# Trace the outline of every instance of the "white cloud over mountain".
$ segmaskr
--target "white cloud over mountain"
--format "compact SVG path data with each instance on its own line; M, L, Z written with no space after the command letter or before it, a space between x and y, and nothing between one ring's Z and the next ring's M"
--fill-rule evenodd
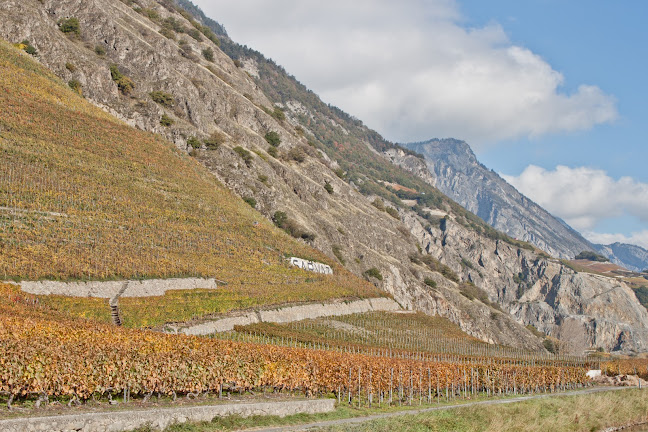
M629 177L623 177L617 180L612 178L604 171L586 167L572 168L560 165L551 171L530 164L519 176L502 175L503 178L523 193L553 214L562 218L593 242L606 244L618 241L636 244L648 248L648 230L627 234L602 234L592 231L602 221L628 215L632 216L643 222L648 222L648 184L639 182Z
M395 2L387 0L329 1L280 0L271 2L259 0L198 0L199 4L208 15L223 23L236 41L249 45L274 59L329 103L335 104L393 140L401 142L421 140L436 136L450 136L466 140L477 146L506 139L589 129L597 124L613 121L617 117L616 100L594 85L582 85L572 92L563 92L564 77L541 57L527 49L513 44L498 23L479 28L465 28L455 0L410 0Z

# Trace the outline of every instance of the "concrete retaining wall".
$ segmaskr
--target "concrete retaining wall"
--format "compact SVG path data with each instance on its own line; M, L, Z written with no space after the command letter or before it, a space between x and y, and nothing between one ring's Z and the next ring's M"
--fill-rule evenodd
M0 420L0 430L4 432L56 432L71 431L94 432L109 432L127 431L148 425L158 429L163 429L175 423L210 421L216 417L234 415L246 417L254 415L272 415L282 417L302 413L312 414L330 412L334 410L335 399L319 399L279 402L246 403L157 409L130 411L117 411L102 413L89 413L68 415Z
M176 278L174 279L157 279L129 281L99 281L77 282L42 281L26 281L20 282L21 290L30 294L43 295L60 295L76 297L82 297L115 298L126 282L128 286L120 297L138 297L161 296L168 290L217 289L217 281L212 278L208 279L198 278Z
M339 316L376 311L396 311L402 309L394 300L387 298L373 298L347 302L318 303L314 304L292 306L270 310L253 311L230 316L221 319L178 329L182 333L192 335L205 335L232 330L235 325L247 325L260 322L266 322L283 323L323 317Z

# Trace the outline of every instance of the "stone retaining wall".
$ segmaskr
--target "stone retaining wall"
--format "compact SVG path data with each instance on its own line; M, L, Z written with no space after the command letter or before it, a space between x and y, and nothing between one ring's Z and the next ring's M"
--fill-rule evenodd
M43 417L34 417L4 420L0 420L0 430L4 432L62 432L72 431L95 432L112 432L127 431L148 425L161 430L175 423L210 421L216 417L235 415L246 417L254 415L272 415L282 417L302 413L312 414L330 412L334 410L335 399L317 399L313 400L227 404L208 406L183 407L145 410L117 411L98 413L89 413Z
M117 281L60 282L56 281L26 281L20 282L21 290L30 294L43 295L60 295L76 297L95 297L113 299L127 282L128 286L120 297L138 297L161 296L168 290L217 289L217 280L212 278L208 279L200 278L173 278L171 279L160 279Z
M328 303L321 303L292 306L270 310L263 310L247 312L229 316L224 318L178 329L178 332L190 335L204 335L233 330L235 325L247 325L260 322L266 322L283 323L323 317L339 316L376 311L396 311L401 309L398 303L388 298L373 298L346 302L340 301Z

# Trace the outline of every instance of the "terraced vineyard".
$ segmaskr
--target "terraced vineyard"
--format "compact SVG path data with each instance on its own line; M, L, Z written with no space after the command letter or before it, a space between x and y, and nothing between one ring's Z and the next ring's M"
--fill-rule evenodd
M152 325L167 320L182 320L196 315L255 305L349 297L380 296L372 285L352 275L333 260L303 243L295 241L222 186L200 165L157 136L131 128L89 104L79 95L24 54L0 41L0 278L20 280L53 279L58 280L156 278L192 276L216 277L229 283L229 289L216 293L177 293L147 301L127 300L122 303L130 325ZM107 307L105 301L58 298L50 302L56 308L76 311L78 315L106 319ZM320 275L289 267L287 256L297 256L327 263L334 269L335 275Z
M409 314L382 312L371 312L325 319L306 320L283 324L261 323L244 326L236 326L234 331L215 334L211 337L223 340L245 341L275 345L306 347L347 352L360 352L400 358L432 358L439 361L495 361L505 364L534 364L567 365L584 367L590 365L595 366L599 363L587 357L554 355L547 353L530 352L514 348L489 344L467 335L459 327L442 317L432 317L421 313Z
M308 395L334 395L351 403L418 403L486 395L513 394L554 391L588 385L584 367L503 363L482 359L443 361L420 355L416 357L390 356L274 346L156 333L148 331L118 328L85 320L69 318L40 304L36 297L23 294L16 286L0 284L0 348L4 354L0 359L0 397L7 406L28 400L45 402L53 398L73 404L92 398L106 401L123 393L124 398L147 398L155 394L196 397L206 392L220 394L235 391L295 391Z

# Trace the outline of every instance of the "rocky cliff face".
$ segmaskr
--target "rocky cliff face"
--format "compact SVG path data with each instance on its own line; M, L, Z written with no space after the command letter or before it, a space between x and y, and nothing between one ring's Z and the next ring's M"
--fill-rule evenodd
M490 300L496 302L522 324L531 325L546 334L568 342L563 348L574 353L581 353L585 348L597 347L631 353L645 351L648 347L648 314L638 301L632 290L624 283L613 278L584 273L576 273L556 260L536 252L517 247L502 241L495 241L481 237L449 218L437 227L429 225L424 229L417 218L406 218L407 224L426 251L450 266L465 279L486 291ZM391 149L387 155L412 172L420 175L430 181L434 181L426 169L426 163L417 158Z
M424 155L434 185L444 193L497 229L515 238L529 242L556 257L570 259L584 250L595 250L594 246L574 230L520 193L497 174L487 168L479 162L467 143L453 139L436 140L407 144L408 148Z
M222 182L243 198L253 198L261 217L273 217L278 210L287 214L293 233L341 262L359 276L376 267L383 280L366 276L406 307L448 317L465 331L483 340L532 349L542 349L541 341L523 326L529 323L570 340L571 334L561 331L565 318L581 316L589 324L587 344L612 349L641 350L648 339L642 331L648 327L646 312L624 288L613 291L624 300L595 308L563 308L549 289L574 296L574 303L585 301L578 284L589 284L584 274L558 280L552 272L568 272L563 267L510 244L486 238L466 224L455 223L459 209L445 198L437 198L437 207L425 210L449 216L434 226L396 199L389 202L392 192L380 182L392 183L397 179L434 196L439 193L415 176L389 163L380 152L391 147L380 136L346 114L325 105L299 85L289 89L295 97L277 101L277 94L289 91L269 84L285 78L278 69L264 69L258 57L240 57L237 64L205 36L189 37L191 29L200 27L186 14L181 16L170 1L66 0L6 0L0 3L0 36L12 42L27 40L39 51L39 60L65 81L79 81L85 98L136 127L159 133L206 165ZM517 308L520 273L546 294L529 301L548 313L539 317ZM136 85L129 95L120 91L109 69L113 64ZM410 167L405 152L398 163L432 183L423 161L414 157ZM453 269L459 275L457 280L418 259L430 255ZM80 22L79 36L62 33L57 23L72 16ZM366 164L366 170L352 175L340 167ZM282 142L275 148L263 137L275 131ZM165 31L170 17L183 31ZM166 102L155 102L151 92L168 94ZM600 292L613 287L610 282L600 281ZM620 345L618 339L630 331L633 337ZM628 312L634 301L644 314ZM603 320L611 322L603 334L598 329ZM470 280L484 291L465 285ZM161 125L162 116L174 124ZM350 158L359 153L364 160Z

